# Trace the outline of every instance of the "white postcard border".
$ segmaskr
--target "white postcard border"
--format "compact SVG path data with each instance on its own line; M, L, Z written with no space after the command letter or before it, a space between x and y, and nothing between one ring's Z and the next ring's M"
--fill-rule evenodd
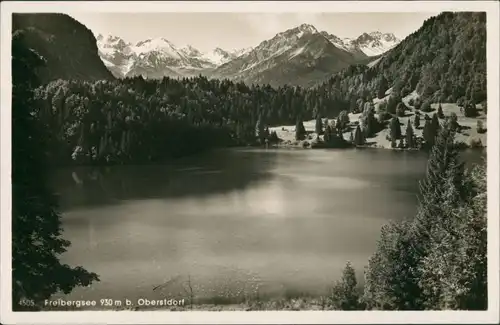
M243 323L253 324L356 323L381 324L394 323L434 323L438 324L461 323L473 324L480 323L499 323L499 227L499 108L499 59L499 4L494 1L299 1L259 1L225 2L221 1L157 2L141 1L121 2L86 2L82 1L50 2L40 1L32 2L10 1L1 3L1 104L0 127L1 169L0 183L1 231L1 322L7 324L67 324L71 323L92 324L96 323L131 324L190 324L213 323L220 324ZM200 311L176 312L165 311L143 312L125 311L11 312L11 171L11 45L11 12L57 12L61 13L88 12L144 12L280 12L438 12L443 11L487 11L487 39L488 143L487 151L488 201L488 311L410 311L406 312L380 311L306 311L204 312Z

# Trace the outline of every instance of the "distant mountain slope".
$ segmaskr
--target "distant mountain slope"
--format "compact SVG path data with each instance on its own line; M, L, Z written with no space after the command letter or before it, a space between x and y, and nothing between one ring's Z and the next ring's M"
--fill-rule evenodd
M268 83L277 86L287 83L296 85L309 86L325 80L333 73L353 63L372 61L372 58L386 52L400 41L392 33L383 34L379 32L364 33L356 39L343 39L325 32L318 32L313 25L304 24L278 34L272 39L263 41L255 48L228 51L218 47L208 52L202 52L190 45L179 47L164 38L148 39L134 44L124 41L121 37L97 35L97 44L101 59L115 77L130 77L141 75L147 78L161 78L165 76L177 78L203 75L215 78L225 78L252 83Z
M103 62L116 77L131 77L140 75L149 78L161 78L165 76L172 77L186 77L208 73L220 65L231 60L244 53L249 49L229 51L218 48L208 52L204 53L189 45L180 48L164 38L147 39L134 44L125 41L117 36L109 36L97 35L97 45L99 49L99 54Z
M334 35L329 34L324 31L320 33L331 41L336 47L343 49L361 57L368 56L377 56L386 52L399 44L400 40L391 33L383 33L376 31L377 32L364 33L355 39L346 38L342 39Z
M313 25L303 24L297 27L278 34L270 40L264 41L248 53L218 67L211 76L217 78L226 78L251 83L270 84L275 87L286 84L306 86L310 86L319 80L325 80L333 73L352 64L363 55L356 55L336 46L322 34L318 32Z
M37 73L41 81L45 83L57 79L73 79L88 80L113 79L112 75L99 58L96 41L91 31L74 19L67 15L51 13L21 14L14 13L13 16L13 32L23 30L25 35L24 38L27 47L32 49L42 56L46 61L46 66L38 69Z
M362 96L368 95L375 96L392 87L392 93L396 95L405 96L415 90L424 98L439 102L455 102L460 99L472 100L479 102L486 99L486 14L479 12L446 12L426 20L420 29L410 35L394 48L385 54L377 61L365 66L352 66L337 74L329 83L334 85L346 95L352 93Z

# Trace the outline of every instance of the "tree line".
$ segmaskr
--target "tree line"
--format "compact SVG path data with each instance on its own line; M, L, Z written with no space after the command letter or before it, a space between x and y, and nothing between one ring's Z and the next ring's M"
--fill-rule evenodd
M406 108L401 97L391 96L387 102L380 103L376 112L372 97L343 100L338 92L326 83L323 88L311 89L284 86L277 88L255 85L249 86L227 80L211 80L201 76L196 78L174 79L165 77L161 80L146 80L141 77L110 81L70 81L58 80L35 89L36 115L42 125L50 131L48 138L50 161L56 163L135 163L156 161L183 156L211 148L279 141L276 135L269 132L269 126L296 124L297 141L305 137L304 120L316 119L320 135L325 131L326 142L343 145L342 132L352 131L348 114L362 112L359 127L355 129L350 144L363 145L367 139L383 129L390 120L392 142L401 139L398 116L404 116ZM410 126L407 130L406 142L397 146L407 148L419 147ZM434 128L425 139L430 144L438 128L434 122ZM330 123L322 121L331 117Z
M286 86L274 89L269 86L247 85L226 80L211 80L201 76L193 78L180 79L144 80L141 76L122 80L89 82L85 81L55 81L37 89L35 95L40 122L52 131L51 146L54 161L63 162L71 158L82 163L156 161L197 152L204 149L220 146L251 144L264 135L269 126L291 124L319 116L336 116L348 105L334 93L319 89L306 89Z

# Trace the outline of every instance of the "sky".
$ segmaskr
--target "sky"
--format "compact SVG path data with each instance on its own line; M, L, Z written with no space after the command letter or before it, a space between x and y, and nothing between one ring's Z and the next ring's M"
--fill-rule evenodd
M190 45L202 51L209 51L219 47L227 50L238 49L257 46L260 42L273 37L278 33L305 23L313 25L320 31L326 31L339 37L357 37L365 32L379 31L384 33L389 32L402 39L419 28L427 18L439 14L434 12L425 13L421 12L401 13L390 12L386 13L313 13L309 12L301 13L211 13L195 12L167 13L91 13L75 12L69 14L88 28L96 35L100 34L118 36L129 42L135 43L150 38L163 37L178 46Z

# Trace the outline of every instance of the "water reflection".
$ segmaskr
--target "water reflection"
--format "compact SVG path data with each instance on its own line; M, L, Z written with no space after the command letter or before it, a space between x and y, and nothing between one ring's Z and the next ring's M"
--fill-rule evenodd
M373 252L382 225L389 221L413 217L416 209L418 182L424 175L427 156L421 153L395 153L388 150L224 150L200 156L192 157L171 164L152 166L119 166L101 169L69 169L58 172L54 180L64 207L63 222L64 236L73 243L63 260L72 265L82 265L101 276L101 281L90 288L79 288L71 294L74 298L98 299L104 295L117 298L154 297L171 294L181 287L188 275L207 296L217 291L260 290L272 295L282 295L289 291L320 293L335 280L348 259L361 272ZM180 280L170 289L152 290L157 286L173 278Z
M53 183L60 197L60 205L63 210L80 206L88 206L115 204L127 200L153 198L177 198L187 196L195 196L200 197L238 190L242 190L273 176L270 172L276 162L277 153L273 151L266 154L265 159L249 152L244 151L237 153L233 150L222 150L195 157L196 160L183 159L171 164L139 166L83 167L76 167L58 170L53 177Z

